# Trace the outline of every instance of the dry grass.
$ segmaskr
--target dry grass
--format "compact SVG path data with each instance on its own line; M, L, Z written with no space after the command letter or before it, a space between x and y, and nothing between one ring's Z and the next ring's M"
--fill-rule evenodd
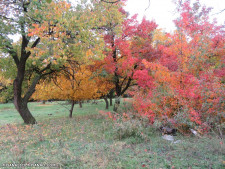
M216 137L207 137L199 138L193 137L175 136L183 142L177 144L173 144L161 138L161 134L154 130L148 131L148 140L141 140L135 137L129 137L122 140L115 139L113 122L103 119L103 117L97 114L97 110L89 114L82 115L82 109L79 109L80 113L76 113L74 118L70 119L66 117L54 117L47 119L39 119L38 125L9 124L0 126L0 152L1 156L0 161L0 168L3 168L3 164L10 164L14 163L27 164L57 164L57 168L115 168L127 168L131 169L142 168L178 168L197 168L201 169L206 168L220 169L225 168L224 162L225 160L225 149L223 140ZM90 107L84 105L83 111L86 112L90 111ZM104 103L98 105L99 109L103 109ZM36 109L40 108L37 104ZM28 168L36 168L34 167L25 167Z

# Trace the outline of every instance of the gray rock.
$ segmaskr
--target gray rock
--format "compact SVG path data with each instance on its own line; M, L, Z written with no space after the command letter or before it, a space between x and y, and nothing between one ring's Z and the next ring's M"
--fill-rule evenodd
M162 138L166 140L174 142L172 141L174 141L174 137L171 135L163 135Z

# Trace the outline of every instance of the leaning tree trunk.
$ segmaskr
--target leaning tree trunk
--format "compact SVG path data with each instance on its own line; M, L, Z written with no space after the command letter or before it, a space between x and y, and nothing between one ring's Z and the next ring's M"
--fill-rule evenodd
M120 105L120 96L116 96L115 101L114 107L113 111L117 112Z
M21 33L22 37L21 50L20 58L18 55L14 50L12 46L8 47L11 49L8 52L12 57L16 65L17 69L17 74L16 79L15 79L13 84L14 96L14 104L17 110L26 124L35 124L36 122L35 118L32 115L29 110L27 105L30 98L34 92L35 91L35 87L39 80L40 80L41 76L42 73L49 68L50 64L46 67L44 69L40 70L38 75L35 76L30 87L29 87L24 95L24 97L22 97L23 94L22 89L22 85L24 80L26 68L26 63L31 54L31 52L26 50L26 49L29 45L30 38L29 40L26 35L26 25L25 20L21 20L20 25ZM40 42L40 38L37 38L33 43L30 48L35 48L38 44ZM27 11L27 7L22 2L23 6L23 12L26 13Z
M72 100L71 105L70 113L69 117L72 118L73 109L74 109L75 102L76 101Z
M106 108L104 109L109 109L109 103L106 95L104 98L106 104Z
M28 108L27 102L23 102L18 110L18 111L23 119L25 124L35 124L37 123L35 119L30 112Z
M14 104L17 110L21 116L24 121L25 124L35 124L36 122L35 118L32 115L29 110L27 105L28 103L29 97L27 100L27 97L23 98L21 98L22 88L22 81L17 77L14 81ZM26 97L29 94L31 93L27 93Z

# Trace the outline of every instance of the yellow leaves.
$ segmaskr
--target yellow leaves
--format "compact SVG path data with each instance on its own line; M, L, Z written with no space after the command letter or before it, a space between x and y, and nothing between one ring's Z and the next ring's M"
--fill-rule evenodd
M99 77L93 77L93 74L88 65L67 65L67 69L65 72L59 73L56 79L49 81L43 81L38 85L37 85L35 94L33 96L34 99L39 100L57 99L66 100L77 100L77 101L89 99L95 99L103 96L109 92L109 90L113 88L113 84L107 78Z
M56 60L53 60L52 63L56 65L58 64Z
M8 86L11 82L12 84L12 80L10 79L6 79L1 73L0 71L0 84L3 86ZM1 90L1 85L0 88Z
M34 61L33 60L32 65L36 65L36 61Z
M67 56L63 56L63 58L61 59L67 60L69 58Z
M152 42L153 40L154 45L156 46L160 44L160 45L164 45L166 43L170 41L170 40L166 34L167 33L164 33L162 29L156 29L154 32Z
M54 83L52 79L52 81L48 82L47 81L43 82L36 87L36 91L33 97L35 99L45 100L52 99L58 99L67 100L65 99L72 100L79 100L90 99L96 96L97 91L97 86L96 82L92 79L91 80L92 72L88 70L87 66L83 65L75 67L72 68L72 67L68 65L68 73L66 74L62 74L64 73L59 74ZM57 62L52 61L55 63Z
M87 49L86 56L89 57L93 55L93 53L90 48L88 51Z

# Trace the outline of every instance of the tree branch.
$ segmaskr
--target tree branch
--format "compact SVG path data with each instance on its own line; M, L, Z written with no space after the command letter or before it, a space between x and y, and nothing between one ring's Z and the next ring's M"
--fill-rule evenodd
M41 77L43 77L51 74L56 72L56 70L52 70L52 68L50 71L41 75Z
M224 9L219 12L212 15L215 15L219 14L225 11L225 9Z
M5 20L9 20L13 22L16 22L14 19L6 17L7 16L1 15L0 14L0 19L1 17L5 19Z
M41 21L37 20L33 18L28 15L27 15L30 19L37 23L41 24Z
M109 3L113 4L119 2L120 2L120 0L110 1L105 0L101 0L101 2Z
M130 78L129 76L129 78L125 88L122 90L121 95L125 93L125 92L130 86L133 79L131 78L132 77L133 77L134 72L132 72L132 74ZM137 65L135 65L134 68L134 70L139 66Z
M132 80L133 80L130 76L128 80L128 81L125 87L121 92L121 94L122 96L125 92L130 86Z
M42 76L42 73L47 70L50 69L51 65L51 63L49 63L46 67L41 70L40 70L38 74Z
M150 0L149 1L148 7L144 10L146 11L150 6L150 2L151 4Z
M23 99L23 101L28 102L30 98L35 91L36 84L37 84L41 77L40 75L36 75L36 78L35 76L31 85L27 91Z
M36 47L40 41L40 38L37 38L31 47L32 48Z
M48 64L45 68L40 71L39 72L34 78L31 85L27 91L23 99L23 101L28 102L30 98L35 91L35 88L37 84L41 78L54 72L56 71L52 70L49 72L42 74L43 72L49 69L50 69L51 65L51 64L52 63Z
M6 45L5 47L9 49L6 49L8 53L12 56L17 67L18 67L19 63L19 59L17 53L14 51L12 46Z
M127 78L127 75L123 80L121 85L122 87Z
M32 45L31 48L33 48L37 46L40 41L40 37L39 39L38 37ZM26 53L26 58L28 58L30 56L31 52L30 51Z

